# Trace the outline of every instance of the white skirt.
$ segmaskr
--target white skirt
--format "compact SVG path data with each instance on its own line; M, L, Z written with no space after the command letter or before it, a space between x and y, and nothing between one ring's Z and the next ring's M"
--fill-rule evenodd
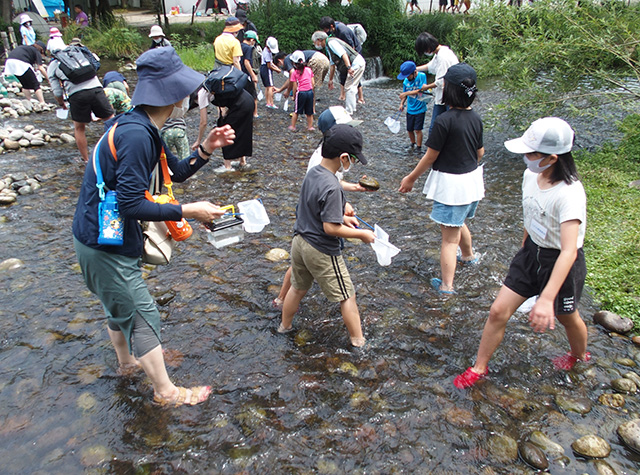
M483 166L479 166L474 170L464 174L454 174L431 170L425 183L423 191L427 198L441 203L447 205L463 205L472 203L481 200L484 196Z

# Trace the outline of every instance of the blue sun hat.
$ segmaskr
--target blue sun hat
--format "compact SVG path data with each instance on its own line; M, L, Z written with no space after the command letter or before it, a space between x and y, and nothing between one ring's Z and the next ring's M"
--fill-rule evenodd
M132 105L166 106L178 102L192 93L204 82L205 76L184 65L173 47L168 46L153 49L145 52L136 61L138 77L138 82L131 100Z
M416 69L416 64L412 61L406 61L401 65L400 69L400 73L397 77L397 79L402 80L403 80L412 74Z

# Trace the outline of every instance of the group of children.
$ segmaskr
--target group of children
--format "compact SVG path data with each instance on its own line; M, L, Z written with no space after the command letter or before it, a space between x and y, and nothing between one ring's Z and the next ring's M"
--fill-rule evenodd
M550 117L535 121L522 137L504 143L509 152L524 154L525 170L523 184L524 237L522 247L513 259L503 285L491 308L482 336L475 363L453 380L457 388L468 388L488 374L488 362L503 338L507 322L526 299L539 296L528 317L533 329L540 332L553 328L556 316L565 329L571 347L569 352L552 360L557 369L570 370L579 361L588 361L586 326L579 315L578 308L586 274L583 246L586 218L586 196L578 177L571 153L574 137L572 128L562 119ZM358 222L344 196L344 187L336 174L358 163L368 163L362 152L362 135L351 125L337 123L323 131L322 158L319 164L309 169L302 185L298 207L291 253L292 264L275 304L283 309L278 332L285 333L292 330L292 320L300 302L315 280L330 301L340 302L342 315L353 346L359 347L365 344L352 282L341 255L339 238L350 237L373 243L376 235L358 227ZM475 70L466 63L450 66L443 78L443 101L448 109L437 117L426 143L426 151L414 170L402 179L398 192L408 193L423 173L431 169L422 192L434 203L430 218L440 225L442 240L440 257L441 277L430 280L432 288L443 296L456 294L453 283L457 263L478 264L479 256L474 251L470 232L464 221L474 216L479 202L484 196L483 169L479 164L484 154L482 120L471 107L477 92ZM402 64L399 78L404 80L401 108L407 101L412 121L424 123L425 109L418 99L427 80L412 62ZM416 148L421 145L421 134L409 135ZM329 109L322 114L334 114Z

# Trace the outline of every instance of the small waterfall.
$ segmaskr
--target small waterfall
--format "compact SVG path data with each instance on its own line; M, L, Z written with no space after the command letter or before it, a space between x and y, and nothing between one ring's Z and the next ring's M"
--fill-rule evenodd
M380 57L376 56L377 57L371 57L365 58L366 64L363 80L368 81L384 77L384 72L382 62Z

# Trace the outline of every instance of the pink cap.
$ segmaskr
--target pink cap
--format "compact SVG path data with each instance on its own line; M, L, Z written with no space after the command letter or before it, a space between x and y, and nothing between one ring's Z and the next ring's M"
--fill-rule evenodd
M62 35L58 28L54 27L51 27L49 32L50 36L50 38L58 37L62 37Z

